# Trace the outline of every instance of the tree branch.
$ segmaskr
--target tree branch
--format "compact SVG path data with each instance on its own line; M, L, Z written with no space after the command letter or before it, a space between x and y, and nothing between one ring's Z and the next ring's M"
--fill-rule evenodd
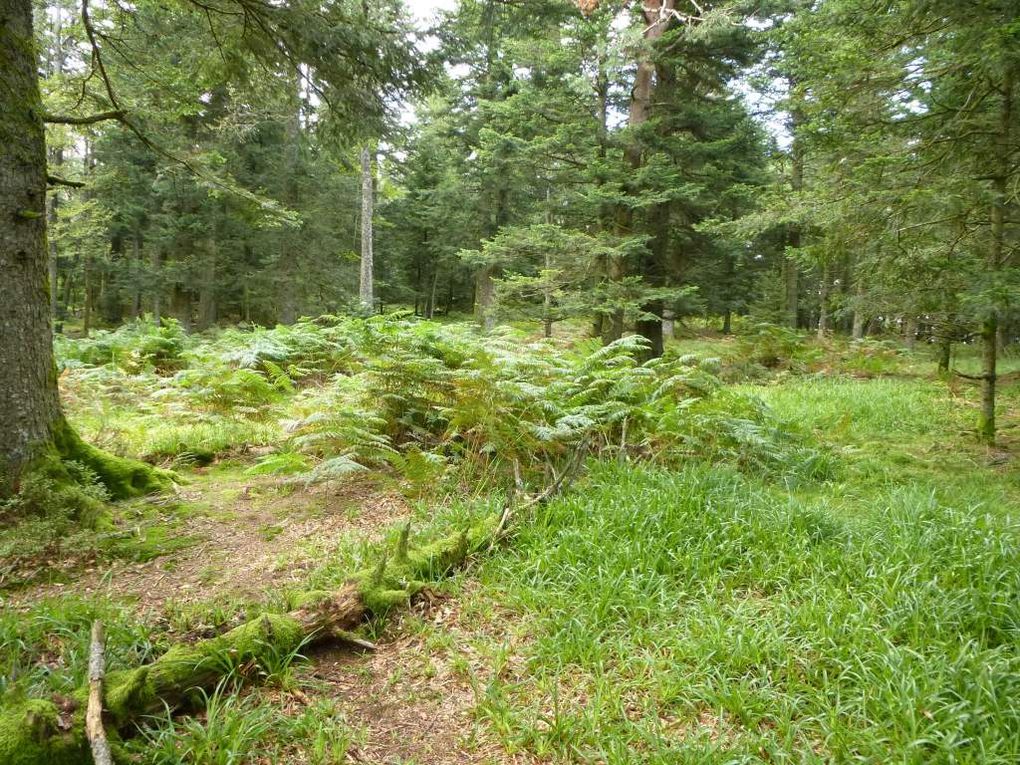
M51 175L47 175L47 182L49 185L60 186L64 186L72 188L82 188L86 185L84 182L74 181Z
M125 115L124 111L118 109L99 113L83 117L78 117L66 115L61 115L43 114L43 122L50 124L87 125L110 120L122 120Z

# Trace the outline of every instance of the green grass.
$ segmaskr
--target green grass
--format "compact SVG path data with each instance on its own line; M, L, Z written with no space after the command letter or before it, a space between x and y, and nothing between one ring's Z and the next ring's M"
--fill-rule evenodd
M137 761L149 765L240 765L244 763L289 761L320 765L334 765L345 762L346 754L356 737L356 730L347 723L337 701L320 701L296 713L281 714L278 709L278 698L264 698L258 694L242 697L233 694L230 688L222 686L206 697L205 714L200 718L175 719L169 715L151 720L138 737L129 742L128 751L134 753Z
M91 623L98 618L103 621L107 637L107 661L110 669L131 667L147 661L160 652L158 639L153 636L151 628L141 623L133 612L122 604L103 599L85 599L79 596L64 596L43 599L31 604L26 610L3 609L0 613L0 700L10 694L42 695L51 692L67 694L81 685L87 673Z
M787 493L773 483L704 464L677 471L603 464L574 493L543 508L521 530L507 554L487 560L480 571L482 586L466 595L468 612L484 623L496 603L516 614L514 633L506 640L480 640L489 665L477 676L478 712L509 747L564 761L669 763L680 762L794 762L1013 763L1020 757L1020 486L1010 476L971 462L969 472L954 469L971 457L921 463L909 452L959 441L959 413L938 385L899 380L857 381L808 379L758 390L780 415L827 433L844 448L846 468L838 480ZM873 470L897 453L905 463ZM525 646L512 662L509 641Z

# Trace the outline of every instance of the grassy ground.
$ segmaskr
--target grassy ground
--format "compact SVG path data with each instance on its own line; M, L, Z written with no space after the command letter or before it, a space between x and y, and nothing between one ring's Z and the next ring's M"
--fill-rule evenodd
M731 392L762 398L781 430L802 434L825 460L825 470L743 470L724 453L656 466L633 459L593 461L569 493L522 519L510 544L433 589L404 616L365 627L380 650L363 656L332 650L282 658L256 690L222 686L199 717L151 719L130 745L138 762L164 764L552 762L630 763L727 762L1014 763L1020 758L1020 477L1015 468L1020 386L1008 376L1000 398L1001 445L988 450L973 443L977 390L971 381L936 379L926 349L910 354L889 346L798 345L774 367L764 366L784 337L761 340L705 338L680 342L678 352L722 357ZM84 677L89 623L99 616L108 626L111 666L137 666L173 643L219 632L255 610L285 608L288 589L338 585L409 517L422 534L440 533L493 506L487 487L462 499L412 490L386 472L348 477L337 487L302 486L251 469L286 432L279 420L308 407L306 391L266 392L245 411L223 410L209 394L197 408L162 378L89 367L65 376L65 392L78 426L95 441L174 464L190 480L177 497L122 504L112 531L82 535L72 546L41 547L0 586L0 694L70 692Z
M518 747L556 759L598 762L1015 762L1020 756L1020 657L1016 651L1020 619L1020 485L1013 470L988 464L987 454L962 447L959 434L966 416L940 386L915 381L793 381L758 391L783 415L828 433L841 449L843 467L837 479L793 491L717 467L696 466L680 471L613 465L596 466L583 488L541 510L506 553L485 562L463 608L484 615L497 603L515 615L512 635L482 644L490 662L477 709L511 750Z

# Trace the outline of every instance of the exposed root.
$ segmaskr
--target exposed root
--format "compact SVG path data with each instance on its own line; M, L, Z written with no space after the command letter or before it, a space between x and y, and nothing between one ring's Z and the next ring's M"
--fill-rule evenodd
M82 464L94 472L112 499L124 499L167 490L172 485L173 474L137 460L116 456L83 441L74 429L63 418L54 429L53 437L56 454L62 462L72 461Z

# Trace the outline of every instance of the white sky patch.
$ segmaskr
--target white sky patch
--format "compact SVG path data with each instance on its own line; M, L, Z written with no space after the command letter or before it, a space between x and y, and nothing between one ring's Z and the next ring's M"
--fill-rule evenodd
M457 0L407 0L406 4L408 9L416 20L423 26L431 22L439 11L452 10L456 7Z

